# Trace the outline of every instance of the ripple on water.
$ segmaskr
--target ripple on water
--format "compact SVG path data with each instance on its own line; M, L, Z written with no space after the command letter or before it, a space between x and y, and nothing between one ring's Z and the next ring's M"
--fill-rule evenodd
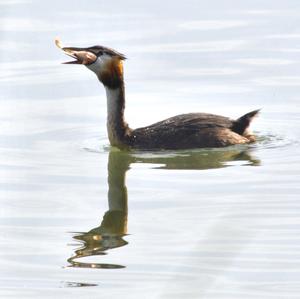
M250 145L251 148L262 149L273 149L277 148L286 147L297 144L299 142L298 141L287 136L279 135L273 133L269 133L261 134L258 131L256 134L257 138L257 142Z
M67 288L72 288L85 287L98 286L97 284L89 283L77 282L65 281L61 283L62 287Z
M97 136L91 137L88 139L84 140L83 145L83 149L89 152L100 153L108 152L109 151L111 147L107 138L108 137L102 136Z

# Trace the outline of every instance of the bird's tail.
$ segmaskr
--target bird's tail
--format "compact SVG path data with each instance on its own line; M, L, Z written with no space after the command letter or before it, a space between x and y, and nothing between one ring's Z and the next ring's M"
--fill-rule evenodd
M233 125L232 130L233 131L241 135L243 135L249 126L254 117L260 112L260 109L249 112L236 120Z

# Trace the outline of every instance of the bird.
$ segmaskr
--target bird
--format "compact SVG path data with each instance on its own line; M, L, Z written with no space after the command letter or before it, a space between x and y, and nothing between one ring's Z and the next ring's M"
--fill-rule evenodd
M67 55L74 59L68 62L64 62L64 64L80 64L85 66L96 74L97 78L104 86L106 92L107 104L107 128L108 138L111 145L120 149L155 150L183 150L201 148L209 148L224 147L239 144L247 144L255 142L256 137L249 131L249 126L254 117L258 115L260 109L252 111L236 119L208 113L189 113L177 115L144 127L133 129L129 127L124 118L125 102L125 93L123 63L126 58L124 55L113 49L104 46L78 47L64 47L58 37L55 41L56 45Z

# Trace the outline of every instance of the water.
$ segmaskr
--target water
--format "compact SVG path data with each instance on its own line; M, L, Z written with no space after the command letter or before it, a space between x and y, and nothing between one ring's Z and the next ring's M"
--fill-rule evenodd
M300 120L299 27L300 7L298 1L188 1L182 2L136 1L60 1L0 0L0 85L1 91L0 130L0 215L0 298L130 298L300 298L300 268L299 137ZM105 129L106 105L104 90L92 73L81 66L60 65L66 59L54 45L55 36L60 36L63 42L72 46L106 45L126 54L129 59L125 63L127 102L126 117L132 127L142 126L179 113L197 111L212 112L236 118L253 109L264 108L252 127L259 137L255 145L214 150L200 150L177 152L120 152L109 147Z

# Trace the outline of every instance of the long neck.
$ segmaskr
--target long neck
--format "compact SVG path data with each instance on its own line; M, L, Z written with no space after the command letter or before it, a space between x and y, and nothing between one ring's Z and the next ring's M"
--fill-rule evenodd
M130 131L131 131L124 119L125 101L124 86L123 81L118 87L112 88L105 86L107 98L107 125L108 137L111 145L119 147L125 147L129 145L129 141Z

